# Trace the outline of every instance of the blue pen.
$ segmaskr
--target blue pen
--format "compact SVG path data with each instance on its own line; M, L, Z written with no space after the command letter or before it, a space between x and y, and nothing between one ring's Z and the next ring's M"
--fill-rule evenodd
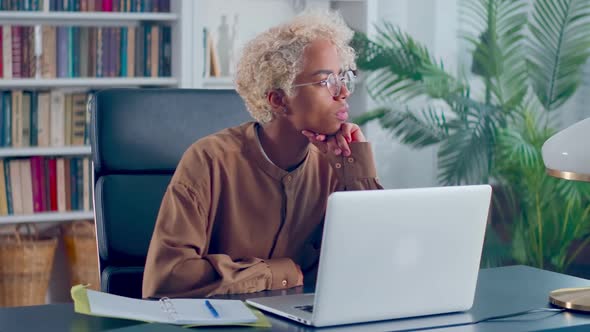
M209 310L213 316L213 317L218 318L219 318L219 315L217 311L210 302L209 300L205 300L205 304L206 306Z

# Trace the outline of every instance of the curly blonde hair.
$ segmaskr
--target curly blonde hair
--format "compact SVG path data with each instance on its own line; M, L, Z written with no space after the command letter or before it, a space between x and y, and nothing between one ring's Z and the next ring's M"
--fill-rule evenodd
M292 21L272 28L262 33L246 44L237 67L235 82L237 91L244 101L249 112L256 121L263 123L270 122L273 118L273 113L267 99L267 93L275 89L280 89L290 96L294 93L292 87L294 79L303 69L303 53L307 45L318 39L328 39L336 46L343 68L350 69L356 69L354 64L355 52L349 45L354 33L345 23L340 14L334 11L314 10L309 10L297 15Z

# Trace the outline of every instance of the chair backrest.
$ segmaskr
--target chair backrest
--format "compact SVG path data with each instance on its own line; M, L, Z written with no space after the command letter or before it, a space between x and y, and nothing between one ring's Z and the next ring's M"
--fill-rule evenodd
M145 260L162 198L167 186L184 151L198 139L227 127L235 126L250 119L242 101L234 90L148 89L111 89L97 92L90 102L91 122L91 134L90 138L94 171L94 199L101 277L101 289L106 292L137 298L141 297L141 289Z

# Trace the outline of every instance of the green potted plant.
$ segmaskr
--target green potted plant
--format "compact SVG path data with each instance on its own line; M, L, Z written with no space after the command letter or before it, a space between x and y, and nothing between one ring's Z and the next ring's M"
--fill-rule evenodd
M428 49L392 24L385 22L378 24L376 36L370 38L362 33L356 33L353 43L359 54L357 63L360 69L369 73L367 85L370 95L383 106L354 119L359 125L376 119L401 142L418 149L433 145L438 145L438 180L443 185L490 183L494 185L495 223L508 224L510 242L508 247L495 232L500 228L489 229L483 259L489 266L511 261L564 272L589 241L590 185L554 179L546 175L541 156L541 145L559 126L556 116L581 84L581 68L588 59L590 48L590 2L583 0L535 0L532 4L527 0L465 0L460 4L462 20L476 33L462 33L462 37L468 42L472 59L469 73L459 77L445 70L444 64L433 57ZM426 101L420 109L412 108L417 98Z

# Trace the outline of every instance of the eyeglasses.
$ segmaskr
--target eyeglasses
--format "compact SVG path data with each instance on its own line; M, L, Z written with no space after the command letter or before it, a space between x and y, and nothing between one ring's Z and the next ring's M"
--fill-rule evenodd
M313 85L318 84L322 86L326 86L333 97L336 97L340 95L342 86L345 85L348 91L352 94L354 90L355 86L355 82L356 76L354 70L347 70L339 76L335 75L334 73L330 73L326 79L320 81L293 85L293 87L297 87L309 85Z

